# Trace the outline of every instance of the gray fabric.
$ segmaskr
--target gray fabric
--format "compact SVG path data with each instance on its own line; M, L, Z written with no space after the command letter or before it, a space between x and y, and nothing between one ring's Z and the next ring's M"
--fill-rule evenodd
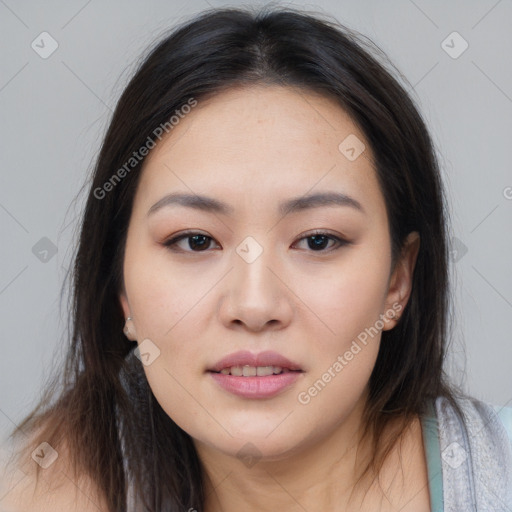
M463 422L451 405L444 397L438 397L435 402L436 412L438 419L443 481L444 512L512 512L512 447L506 429L495 411L490 405L475 399L467 398L458 400L464 413Z

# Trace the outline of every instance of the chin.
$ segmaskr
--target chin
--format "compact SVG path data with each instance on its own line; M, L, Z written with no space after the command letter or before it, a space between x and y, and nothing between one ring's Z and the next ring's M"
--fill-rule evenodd
M224 453L229 456L242 459L246 457L252 457L263 460L270 461L277 461L284 460L299 452L309 444L307 436L302 436L297 432L290 432L284 429L278 433L279 427L273 432L266 423L265 427L259 430L254 428L242 432L238 434L232 431L233 437L226 436L221 440L205 439L204 441L215 449Z

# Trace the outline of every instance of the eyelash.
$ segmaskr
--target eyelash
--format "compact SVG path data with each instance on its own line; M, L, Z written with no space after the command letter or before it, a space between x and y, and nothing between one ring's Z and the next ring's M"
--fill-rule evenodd
M178 249L174 247L179 242L184 239L191 238L196 235L198 235L211 240L215 240L212 237L196 231L188 231L180 234L167 240L162 244L172 252L191 253L198 253L207 252L209 249L197 251ZM312 250L307 252L327 253L340 248L351 243L348 241L335 235L320 230L316 230L307 234L298 239L298 242L302 241L314 236L322 236L327 238L336 242L337 247L326 249L321 249L317 251Z

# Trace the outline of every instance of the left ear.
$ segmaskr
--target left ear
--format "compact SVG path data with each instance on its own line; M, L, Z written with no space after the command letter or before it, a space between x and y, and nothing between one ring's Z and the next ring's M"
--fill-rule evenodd
M389 330L395 327L398 322L400 315L407 303L412 290L412 279L420 244L420 237L418 232L415 231L408 234L403 246L401 253L391 276L385 304L387 309L382 313L390 320L386 321L383 330ZM394 317L387 315L390 311L395 313Z

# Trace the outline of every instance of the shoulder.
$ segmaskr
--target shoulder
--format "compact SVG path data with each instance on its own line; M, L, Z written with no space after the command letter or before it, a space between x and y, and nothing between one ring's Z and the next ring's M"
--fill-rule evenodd
M504 408L470 397L457 398L456 403L462 411L461 416L446 397L438 397L435 403L438 422L443 480L443 487L445 503L454 504L465 500L477 510L501 510L505 502L508 507L512 507L512 439L510 435L510 424L511 412L508 407Z
M9 446L5 443L0 448L0 512L108 512L105 500L91 480L84 476L77 479L73 478L71 459L65 445L59 446L58 450L54 450L50 445L25 443L21 446Z
M473 430L477 427L481 434L490 438L494 436L494 438L498 437L502 441L512 443L512 407L506 406L500 406L468 396L456 398L456 401L463 413L463 418L460 418L448 400L444 397L438 397L435 402L436 412L438 416L443 422L446 428L464 425L466 429Z

